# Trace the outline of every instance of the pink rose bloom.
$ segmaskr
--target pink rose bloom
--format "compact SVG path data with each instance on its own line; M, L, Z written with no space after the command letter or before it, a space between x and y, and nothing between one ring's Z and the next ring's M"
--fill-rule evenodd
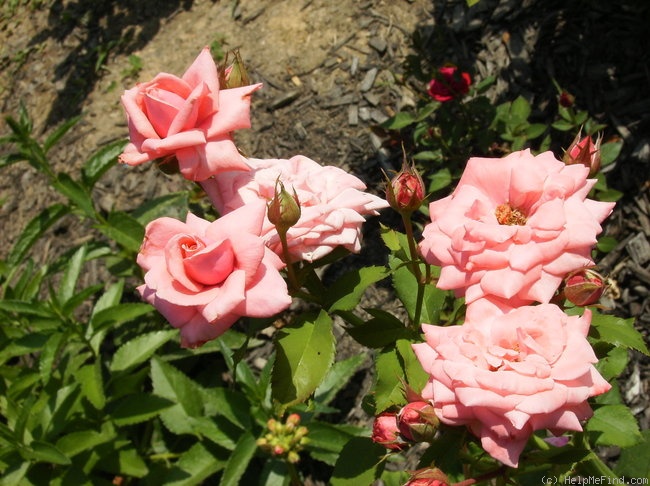
M235 130L250 127L249 111L251 94L262 86L259 84L230 89L220 90L217 68L208 48L206 46L181 78L171 74L160 73L152 80L125 91L121 99L128 118L130 141L119 160L127 165L138 165L151 160L174 155L179 163L180 171L186 179L201 181L221 171L248 170L247 165L235 146L231 133Z
M440 420L448 425L466 425L481 441L483 448L493 457L504 464L515 467L530 435L536 430L548 429L556 436L567 430L582 431L581 421L593 415L586 399L608 391L611 387L592 366L598 360L586 338L592 315L587 309L583 316L569 316L552 303L516 308L504 314L494 310L490 313L473 312L464 325L446 327L423 325L426 342L412 345L417 357L430 378L421 396L431 401Z
M180 329L182 347L196 347L223 334L242 316L257 317L270 317L287 308L291 302L286 283L278 270L284 267L283 262L265 246L259 234L263 219L262 202L243 207L211 223L188 213L186 223L167 217L160 218L149 223L137 261L144 271L145 284L137 288L145 301L150 303L175 327Z
M213 204L221 214L226 214L242 206L255 201L270 201L274 196L278 177L291 195L295 189L300 204L301 214L297 223L288 230L287 237L290 254L294 261L301 260L313 261L325 256L338 246L342 246L353 252L360 251L361 229L365 215L376 215L378 209L386 207L388 203L383 199L362 191L367 187L360 179L334 166L323 166L305 156L297 155L288 160L280 159L247 159L252 170L248 172L233 172L223 173L201 183ZM282 254L281 242L274 225L265 217L261 234L269 247L278 255Z
M513 306L529 304L534 301L548 303L565 276L576 269L592 266L591 251L602 228L600 223L611 213L614 203L593 201L586 197L597 180L586 179L589 169L581 165L565 165L548 152L535 156L528 150L513 153L501 159L471 158L454 192L449 196L429 204L431 222L424 228L420 251L428 263L442 266L438 287L444 289L455 289L457 297L464 295L468 304L482 297L505 299Z

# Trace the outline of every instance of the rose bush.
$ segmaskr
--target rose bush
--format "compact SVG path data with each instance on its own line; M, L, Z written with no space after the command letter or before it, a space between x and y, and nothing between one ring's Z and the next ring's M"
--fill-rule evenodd
M527 149L499 159L471 158L456 188L450 196L433 202L429 206L431 222L425 227L419 248L427 263L442 266L437 286L465 296L467 303L486 297L506 300L511 307L536 302L548 303L567 273L593 264L591 251L602 228L600 224L612 211L614 203L594 201L586 197L597 180L587 178L590 169L582 165L566 165L548 151L535 156Z
M367 215L377 215L377 210L388 206L386 201L374 195L364 192L366 186L360 179L334 166L323 166L304 156L298 155L288 159L248 159L248 164L251 168L251 172L227 172L218 174L201 184L220 214L225 214L256 201L269 201L274 199L277 181L281 181L290 193L296 192L300 206L301 214L299 220L288 231L287 236L289 251L293 261L304 260L311 262L325 256L338 246L342 246L353 252L360 251L361 227ZM264 222L261 234L268 246L278 255L282 254L281 242L275 227L263 214Z
M186 179L201 181L220 171L248 170L245 161L238 151L232 139L232 131L250 127L249 111L251 94L262 86L258 84L229 89L220 89L218 70L207 46L181 77L166 73L160 73L151 81L139 84L124 92L121 99L128 119L130 141L120 158L121 162L130 165L138 165L155 159L173 157L177 159L180 171Z
M547 429L557 435L565 431L582 431L581 422L593 415L586 399L605 392L611 388L592 365L598 361L586 337L590 327L591 313L586 309L583 316L569 316L552 303L520 307L505 313L478 302L469 306L467 319L463 325L446 327L423 325L426 342L412 345L417 357L430 378L421 395L432 403L439 419L449 425L467 425L472 432L481 439L482 447L494 458L511 467L517 467L520 455L530 435L536 430Z
M258 200L211 223L188 213L186 223L167 217L154 220L147 227L144 241L136 261L145 272L144 284L137 288L144 299L153 305L175 327L180 328L181 344L186 347L195 347L224 333L240 316L269 317L287 308L291 302L286 283L278 270L284 267L283 262L265 246L259 234L262 224L264 204Z

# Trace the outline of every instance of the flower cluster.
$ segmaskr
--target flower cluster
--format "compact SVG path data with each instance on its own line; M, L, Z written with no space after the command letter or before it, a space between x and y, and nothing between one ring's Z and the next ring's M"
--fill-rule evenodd
M587 398L606 392L611 387L592 366L597 360L587 338L591 317L589 309L581 317L569 316L551 301L565 278L593 265L591 254L601 223L612 211L613 204L590 200L586 197L596 181L588 178L589 168L582 164L566 165L548 151L536 156L526 149L499 159L470 158L456 189L449 197L430 203L431 222L425 227L419 249L427 262L442 267L437 287L454 291L467 300L466 321L460 326L445 327L422 325L426 341L412 346L430 380L421 395L432 402L440 421L452 425L466 425L481 441L483 448L496 459L509 466L516 467L521 453L530 435L536 430L548 429L555 434L582 430L581 421L592 416ZM576 283L570 280L568 289L573 290Z
M125 92L121 99L129 122L130 142L120 157L121 162L134 166L152 160L176 159L181 174L186 178L201 183L221 217L212 223L189 213L185 222L167 218L156 219L147 226L138 261L145 273L145 283L138 289L143 299L155 306L174 327L180 328L182 346L195 347L221 335L241 317L271 317L291 305L291 295L281 271L288 264L301 260L311 261L321 258L339 246L354 252L360 251L361 227L365 215L372 215L389 204L385 200L365 192L365 185L356 177L332 166L323 166L301 155L285 160L265 160L246 158L239 153L232 136L234 130L250 127L249 111L251 94L261 88L261 84L249 85L238 56L234 65L220 71L206 47L180 78L164 73ZM283 198L284 186L296 197Z

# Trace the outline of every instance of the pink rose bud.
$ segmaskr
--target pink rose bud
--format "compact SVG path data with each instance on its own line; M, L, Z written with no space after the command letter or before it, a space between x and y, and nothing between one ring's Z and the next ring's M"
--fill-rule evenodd
M412 476L404 486L448 486L449 480L445 474L439 468L425 468L413 472Z
M571 273L565 280L564 293L566 299L578 306L585 306L592 305L598 302L606 287L605 278L593 270L585 268Z
M300 218L301 214L300 202L294 189L293 196L286 190L282 182L280 180L276 181L275 194L273 198L269 203L267 216L270 222L275 226L278 231L286 232L288 229L296 224Z
M248 74L238 50L234 50L232 53L235 59L230 65L221 69L220 74L220 85L225 89L236 88L251 85ZM223 66L229 61L227 55Z
M456 66L446 66L439 69L436 77L430 81L428 88L428 92L431 97L437 101L442 102L446 102L463 95L467 93L472 82L469 73L465 72L460 72Z
M571 144L565 154L563 160L567 165L582 164L590 169L589 176L593 176L600 170L601 162L600 147L602 136L598 136L595 143L591 136L581 137L581 130Z
M439 424L439 420L435 413L434 408L429 402L421 401L416 401L408 404L401 409L397 416L397 420L398 428L402 436L408 440L418 442L428 442L432 440L437 430Z
M410 213L420 208L425 198L425 189L423 180L414 165L408 165L405 160L399 173L394 176L387 185L386 190L386 199L392 208L401 213Z
M575 102L575 98L573 95L566 91L562 91L559 97L558 101L561 106L567 108L569 108L573 106Z
M399 430L397 424L396 414L391 412L384 412L375 417L373 425L372 440L377 443L382 445L389 449L398 451L403 449L406 445L399 436Z

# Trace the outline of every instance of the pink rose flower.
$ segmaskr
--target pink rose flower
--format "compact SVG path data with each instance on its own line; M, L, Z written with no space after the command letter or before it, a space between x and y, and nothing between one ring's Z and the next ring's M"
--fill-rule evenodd
M248 170L247 165L235 146L231 133L235 130L250 127L249 111L251 94L262 86L258 84L230 89L220 90L217 68L208 48L206 46L181 78L171 74L160 73L152 81L141 83L124 93L121 99L128 118L130 141L119 160L127 165L138 165L151 160L174 155L179 163L180 171L186 179L201 181L221 171Z
M552 303L516 308L504 314L496 310L470 313L464 325L447 327L423 325L426 342L412 345L417 357L430 378L421 396L431 401L440 420L448 425L466 425L481 441L483 447L492 457L511 467L517 467L519 457L530 435L536 430L548 429L557 436L567 430L582 431L581 421L593 415L586 399L608 391L611 387L592 366L598 360L586 338L592 315L587 309L583 316L569 316Z
M291 302L286 283L278 270L284 267L283 262L265 246L259 234L263 219L262 202L258 201L211 222L188 213L185 223L171 218L163 217L149 223L137 261L144 271L145 284L137 288L145 301L150 303L175 327L180 329L182 347L196 347L221 335L241 317L270 317L287 308Z
M589 169L581 165L565 165L548 152L535 156L528 150L513 153L501 159L471 158L454 192L449 196L429 204L431 222L424 228L420 251L428 263L442 266L438 287L444 289L454 289L457 296L464 295L468 304L482 297L505 299L513 306L529 304L534 301L548 303L564 278L571 271L593 265L591 251L602 228L600 223L611 213L614 203L593 201L586 197L597 180L586 179Z
M297 222L288 230L287 237L290 254L294 261L301 260L313 261L325 256L338 246L342 246L353 252L360 251L361 229L365 215L376 215L378 209L386 207L388 203L383 199L362 191L367 187L360 179L334 166L323 166L305 156L297 155L288 160L280 159L247 159L252 172L233 172L223 173L201 183L213 204L222 215L255 201L269 201L274 198L278 177L290 194L296 193L300 204L301 214ZM261 234L269 247L278 255L282 255L281 242L274 226L266 217Z
M447 102L459 96L465 95L469 90L471 83L471 78L468 72L460 72L456 66L446 66L438 69L438 76L430 81L428 88L428 92L431 97L437 101L442 102Z

